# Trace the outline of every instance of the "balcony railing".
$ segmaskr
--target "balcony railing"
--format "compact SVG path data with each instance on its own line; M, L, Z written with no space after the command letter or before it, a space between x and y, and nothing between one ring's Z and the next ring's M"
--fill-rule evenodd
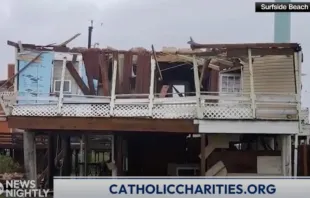
M153 98L147 94L137 94L115 95L115 97L99 96L71 95L65 94L61 97L47 93L20 93L6 92L1 94L1 103L7 115L16 116L53 116L76 117L143 117L157 119L266 119L289 120L298 120L298 101L295 94L283 94L256 93L254 102L250 97L250 94L235 94L208 92L202 92L200 97L196 97L194 93L183 93L183 97L169 97L161 98L155 94Z

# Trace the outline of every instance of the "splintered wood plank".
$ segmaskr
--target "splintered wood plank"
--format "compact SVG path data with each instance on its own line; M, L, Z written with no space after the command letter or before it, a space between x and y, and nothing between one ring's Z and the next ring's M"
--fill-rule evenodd
M99 56L99 64L101 75L102 82L103 94L105 96L109 96L110 94L109 86L108 71L109 65L108 58L105 53L100 53Z
M66 66L69 72L74 79L77 84L81 90L84 95L90 95L90 91L89 89L80 76L74 67L73 63L71 62L67 62Z
M130 93L130 89L131 79L133 67L133 56L132 52L127 52L125 53L124 54L124 65L123 78L121 86L121 93L128 94Z
M208 68L211 61L211 59L208 59L204 64L202 68L200 79L200 87L203 88L203 85L202 85L204 78L205 80L205 74L209 71L205 68Z
M149 92L150 78L150 71L151 61L151 57L150 55L140 54L138 56L137 63L137 67L136 88L136 93L140 94Z
M99 70L99 66L98 52L92 51L88 51L90 52L83 53L83 59L85 66L85 71L87 78L88 85L90 92L91 95L95 95L96 92L94 84L94 77ZM98 66L98 71L95 69L93 68L97 68Z

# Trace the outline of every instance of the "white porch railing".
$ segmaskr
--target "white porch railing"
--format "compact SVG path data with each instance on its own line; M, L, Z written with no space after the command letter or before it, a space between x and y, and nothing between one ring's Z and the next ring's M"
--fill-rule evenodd
M256 100L254 106L249 94L243 94L237 95L218 93L201 93L199 103L196 96L157 98L159 97L151 98L147 94L133 95L117 95L113 101L111 97L101 96L67 95L63 95L63 98L54 95L39 93L41 94L28 93L26 94L9 92L1 93L1 103L5 111L6 115L19 116L53 116L76 117L146 117L156 119L267 119L298 120L297 102L295 94L266 94L260 93L255 96Z

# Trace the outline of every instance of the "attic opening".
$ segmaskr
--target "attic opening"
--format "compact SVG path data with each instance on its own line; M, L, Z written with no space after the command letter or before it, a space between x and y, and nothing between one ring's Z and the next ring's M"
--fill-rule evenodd
M158 85L162 85L161 86L157 86L156 93L158 93L163 94L164 90L163 90L163 86L166 86L168 89L165 90L166 92L166 97L180 97L192 95L191 93L195 92L194 73L193 67L191 63L177 62L159 62L159 66L163 77L162 81L158 81Z

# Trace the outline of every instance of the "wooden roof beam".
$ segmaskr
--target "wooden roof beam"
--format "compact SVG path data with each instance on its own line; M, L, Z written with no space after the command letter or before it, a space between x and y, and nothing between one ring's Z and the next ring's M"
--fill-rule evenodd
M90 91L89 89L80 76L74 67L73 63L70 61L71 62L67 62L66 66L69 72L74 79L77 84L81 90L84 95L90 95Z

